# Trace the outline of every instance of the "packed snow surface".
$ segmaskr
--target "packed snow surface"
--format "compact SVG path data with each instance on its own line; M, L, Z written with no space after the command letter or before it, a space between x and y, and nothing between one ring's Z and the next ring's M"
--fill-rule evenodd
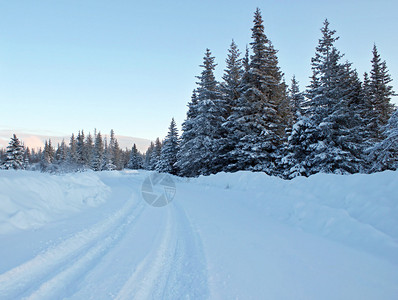
M53 220L59 219L88 206L92 207L104 202L108 197L110 193L110 188L101 181L98 177L88 173L83 173L69 174L62 176L56 176L34 172L26 172L4 171L0 171L0 233L7 233L17 229L29 229L38 227Z
M164 207L152 207L143 200L141 193L142 183L150 173L145 171L91 172L62 175L58 176L26 171L0 171L0 299L398 299L398 172L386 172L369 175L336 176L323 174L286 181L260 173L240 172L232 174L225 173L192 179L173 177L176 187L176 194L172 203Z

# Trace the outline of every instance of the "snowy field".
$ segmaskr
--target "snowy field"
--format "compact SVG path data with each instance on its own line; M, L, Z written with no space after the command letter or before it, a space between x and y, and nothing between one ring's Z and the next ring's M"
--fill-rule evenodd
M150 172L90 172L57 176L27 171L0 171L0 299L239 299L398 299L398 172L385 172L376 174L341 176L320 174L310 177L286 181L259 173L242 172L187 179L173 177L176 187L174 202L162 208L153 208L141 198L141 185Z

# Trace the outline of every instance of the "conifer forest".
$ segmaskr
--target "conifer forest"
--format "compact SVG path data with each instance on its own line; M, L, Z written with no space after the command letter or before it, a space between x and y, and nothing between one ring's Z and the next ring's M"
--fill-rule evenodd
M88 170L100 171L105 170L140 169L153 170L188 177L244 170L261 172L287 179L319 173L349 174L358 173L370 173L388 170L396 170L398 166L398 111L391 101L395 93L391 84L392 80L387 65L375 44L371 50L373 57L369 64L369 73L358 74L354 65L344 59L344 55L336 48L335 43L339 38L329 21L325 20L320 30L318 43L310 63L312 73L310 84L303 88L294 76L286 82L283 72L278 64L278 53L265 31L261 10L257 9L254 14L253 26L251 30L251 42L241 51L232 39L223 76L219 80L215 76L215 69L217 65L210 49L205 50L201 70L196 79L197 85L188 104L188 110L180 132L173 118L170 123L167 136L152 143L145 153L140 153L135 144L129 149L121 149L112 129L108 140L98 130L88 134L83 130L71 135L70 139L56 145L47 139L43 149L30 149L14 134L6 148L0 150L0 164L2 169L24 169L58 173Z

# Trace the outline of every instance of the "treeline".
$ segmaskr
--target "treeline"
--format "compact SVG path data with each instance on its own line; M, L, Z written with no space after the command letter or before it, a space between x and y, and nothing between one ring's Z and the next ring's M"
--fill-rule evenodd
M277 51L265 33L261 14L258 8L254 15L254 25L252 29L252 40L243 57L236 44L232 41L226 61L226 67L221 83L213 76L216 65L210 50L206 50L196 88L188 105L187 117L182 126L182 133L180 137L173 119L170 125L169 132L163 141L157 139L144 154L140 154L134 145L132 150L120 150L112 133L108 144L96 132L93 138L83 136L83 131L66 146L64 142L54 150L49 140L43 151L34 154L32 159L22 150L23 159L17 166L40 162L41 170L51 170L55 165L73 169L90 168L97 171L128 168L137 169L141 168L185 176L195 176L243 170L259 171L289 179L299 176L309 176L319 172L340 174L365 173L387 170L396 170L398 166L398 113L391 101L394 94L388 69L374 44L370 72L364 74L362 81L350 62L342 61L343 55L337 49L335 31L329 28L329 22L325 20L314 56L311 61L312 75L310 85L302 92L294 76L289 87L286 83L278 63ZM6 154L2 154L5 168L12 168L13 153L12 140Z
M51 141L46 139L44 149L34 150L24 146L15 134L11 139L9 145L6 150L0 150L0 161L3 169L20 169L37 170L49 172L66 172L81 171L90 169L95 171L112 170L121 170L125 168L139 169L144 167L144 156L138 152L135 143L131 149L121 149L116 138L113 130L111 130L109 140L105 137L102 137L101 132L94 132L94 136L89 133L86 137L82 129L76 136L72 134L68 143L64 140L54 148Z
M200 74L188 108L187 118L182 125L182 132L175 165L177 174L184 176L207 175L223 171L232 172L241 170L260 171L285 178L292 178L296 176L309 176L319 172L340 174L367 173L389 169L397 170L398 162L397 113L390 99L394 94L386 64L381 58L374 44L370 73L365 73L362 81L350 62L343 61L343 56L334 44L338 39L326 19L321 30L321 37L311 60L312 75L310 84L305 91L300 91L298 81L293 77L289 88L285 82L278 63L277 51L265 33L261 14L258 8L254 15L254 25L252 29L251 53L247 47L243 57L233 40L226 61L226 67L221 83L213 76L216 65L210 50L206 50Z

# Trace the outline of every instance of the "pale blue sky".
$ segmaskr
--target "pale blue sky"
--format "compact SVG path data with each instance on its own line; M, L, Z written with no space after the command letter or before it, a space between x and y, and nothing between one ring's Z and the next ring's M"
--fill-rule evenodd
M252 0L150 1L64 1L38 1L0 0L0 100L1 106L0 129L10 129L57 135L67 135L80 129L93 132L95 127L104 132L114 129L117 134L153 139L164 136L172 116L180 126L185 117L187 103L190 99L205 49L210 47L218 64L216 75L220 79L225 66L224 62L232 37L243 52L246 44L250 42L253 13L257 6L262 10L266 32L277 50L280 64L288 82L295 73L303 89L307 85L310 74L310 59L314 53L323 20L327 17L340 38L336 46L357 69L360 74L370 69L371 50L373 43L377 44L380 54L387 62L394 86L398 87L398 16L398 1L339 1L298 1L278 0L256 1Z

